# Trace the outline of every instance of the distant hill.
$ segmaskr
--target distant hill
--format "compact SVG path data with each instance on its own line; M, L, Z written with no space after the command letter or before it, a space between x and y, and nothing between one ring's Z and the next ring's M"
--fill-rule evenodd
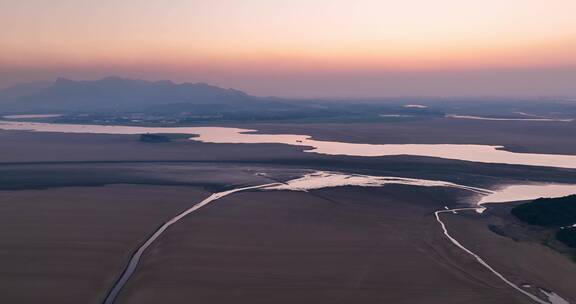
M170 81L160 81L154 82L142 80L128 79L117 77L109 77L94 81L77 81L61 78L50 84L43 83L17 86L0 91L0 111L58 111L62 112L75 111L120 110L133 110L144 109L148 107L171 104L232 104L252 102L255 98L241 91L213 86L203 83L187 83L177 84Z
M37 83L20 85L0 91L0 115L52 113L64 114L58 121L64 123L117 123L150 122L180 124L219 122L287 121L296 122L370 122L430 119L436 117L443 117L444 113L433 108L407 108L404 101L365 102L361 100L338 101L305 99L295 100L273 97L259 97L250 95L236 89L227 89L203 83L183 83L179 84L169 81L149 81L116 77L109 77L98 80L90 81L79 81L61 78L51 83Z
M37 93L42 90L46 89L52 85L52 82L34 82L32 83L28 83L20 84L1 90L0 91L0 102L7 103L14 102L23 97L31 95Z

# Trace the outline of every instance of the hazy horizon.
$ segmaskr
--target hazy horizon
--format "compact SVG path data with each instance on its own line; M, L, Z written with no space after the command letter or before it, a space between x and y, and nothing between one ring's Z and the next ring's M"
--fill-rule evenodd
M0 1L0 25L4 29L0 49L0 88L19 83L64 77L74 79L92 79L115 75L153 80L169 79L181 82L205 82L239 89L258 96L304 97L457 96L500 95L576 95L576 54L576 2L569 0L546 1L542 0L476 1L441 0L432 2L411 0L401 2L393 1L359 0L353 3L339 0L293 1L231 0L195 1L174 0L169 3L155 0L137 1L70 1L24 0L19 2Z
M239 90L254 96L302 99L310 98L329 99L347 99L352 98L369 99L403 97L473 98L478 97L526 98L549 97L557 97L572 98L576 97L576 90L557 90L541 91L543 82L537 76L528 77L514 85L518 90L497 89L493 88L474 91L465 86L466 79L462 79L461 76L470 76L469 80L492 78L492 83L504 87L511 87L511 83L503 83L501 78L512 77L524 71L507 71L504 75L500 72L486 71L481 72L476 71L467 75L466 72L457 73L411 74L403 73L373 76L369 82L351 89L346 83L339 84L337 88L330 89L337 80L345 82L352 76L344 76L339 80L338 76L328 77L318 76L313 83L310 78L305 81L292 80L286 83L284 78L278 82L270 81L270 90L259 90L248 83L242 83L210 81L199 77L194 79L161 77L156 77L148 75L133 75L120 73L91 75L86 76L73 74L58 75L27 79L16 82L10 82L0 86L0 90L9 88L15 85L43 82L55 82L59 77L76 81L95 81L110 77L117 77L129 79L138 79L150 81L172 81L176 83L206 83L211 85ZM550 82L546 84L551 87L559 87L565 84L570 88L569 82L576 76L576 70L568 69L564 71L559 70L555 73L567 75L561 83ZM423 79L427 77L431 77L426 86L415 87L410 85L411 78ZM309 90L309 94L301 93L294 94L290 89L295 86ZM448 84L448 82L455 86L455 90L445 90L439 89L439 84ZM384 93L369 94L370 89L375 86L381 88L386 88ZM491 85L484 83L485 87ZM462 82L457 84L458 79ZM322 92L324 88L326 93ZM243 84L247 86L239 86Z

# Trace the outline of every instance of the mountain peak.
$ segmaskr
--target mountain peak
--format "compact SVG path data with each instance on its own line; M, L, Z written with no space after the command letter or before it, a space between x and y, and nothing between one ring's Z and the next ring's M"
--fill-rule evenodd
M56 80L53 84L54 86L68 84L73 83L77 82L76 81L61 77L60 77L56 79Z

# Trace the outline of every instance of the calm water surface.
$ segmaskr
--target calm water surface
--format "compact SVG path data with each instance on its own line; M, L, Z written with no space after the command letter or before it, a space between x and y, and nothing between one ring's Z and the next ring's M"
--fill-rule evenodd
M62 116L62 114L24 114L20 115L9 115L3 116L3 118L8 119L31 119L50 118L54 118Z
M305 152L333 155L372 157L406 155L432 157L476 162L565 168L576 169L576 155L539 154L531 153L519 153L502 150L504 146L490 145L462 144L365 144L315 140L306 135L278 134L255 134L256 130L221 127L152 127L89 125L61 124L4 121L0 121L0 130L25 130L39 132L85 133L100 134L128 134L163 133L186 134L193 135L192 140L208 143L232 143L241 144L274 143L308 147Z
M450 118L459 119L484 120L493 121L529 121L535 122L533 121L550 122L570 122L574 121L574 119L570 119L548 118L507 118L485 117L477 116L461 115L447 115L446 117Z

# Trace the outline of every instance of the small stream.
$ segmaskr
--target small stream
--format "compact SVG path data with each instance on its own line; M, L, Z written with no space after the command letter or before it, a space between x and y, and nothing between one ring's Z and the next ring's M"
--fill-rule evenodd
M542 304L568 304L570 303L552 291L543 293L550 299L550 302L545 301L526 291L509 280L487 263L479 256L464 246L450 234L440 215L444 213L454 213L459 211L476 210L484 210L483 204L494 203L500 198L505 197L511 201L522 199L526 199L526 193L539 193L543 196L551 197L565 196L568 192L576 193L576 185L541 184L521 185L521 191L517 191L518 185L508 186L495 191L443 181L395 177L360 175L325 171L317 171L283 183L272 183L234 189L213 194L163 224L134 252L124 270L105 298L104 304L113 304L124 287L134 273L141 260L144 253L169 227L195 211L221 198L238 192L255 189L274 191L306 191L324 188L346 186L377 187L393 184L426 187L446 187L470 191L482 197L475 207L449 209L438 210L434 213L437 221L440 225L446 238L459 248L471 256L482 265L508 285L537 303ZM544 195L542 195L542 189L546 190ZM531 188L539 191L530 191ZM514 193L520 196L514 197ZM531 199L541 197L537 196Z

